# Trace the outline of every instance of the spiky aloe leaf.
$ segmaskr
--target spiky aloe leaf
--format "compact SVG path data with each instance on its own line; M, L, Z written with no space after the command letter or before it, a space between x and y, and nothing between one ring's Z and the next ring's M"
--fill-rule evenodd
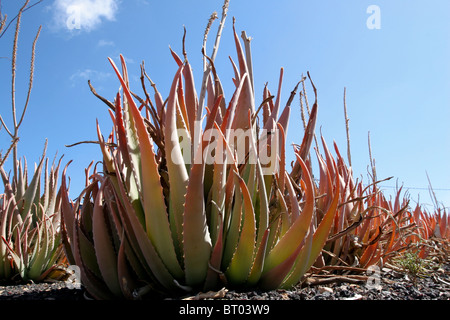
M337 212L337 208L339 203L340 193L340 186L338 177L336 177L334 193L331 204L313 235L308 237L304 246L301 251L297 263L289 277L284 281L282 287L287 288L291 287L298 283L298 282L306 271L312 266L320 254L324 246L331 229L332 224Z
M128 111L129 109L127 105L126 108L128 115L124 116L124 111L121 105L121 98L119 92L116 97L115 106L116 109L114 117L111 115L115 125L117 139L117 143L123 165L122 175L118 175L123 184L124 183L131 202L142 225L145 226L145 220L144 213L140 199L140 184L138 180L140 181L140 177L137 177L138 172L135 168L140 161L139 157L136 153L136 149L139 149L135 132L134 122L132 129L130 121L125 122L125 118L131 118L131 122L133 120ZM130 136L135 138L136 139L130 138Z
M271 290L275 289L279 287L283 280L290 271L295 263L301 251L303 243L298 243L294 251L280 263L273 268L263 274L259 283L259 286L265 290Z
M187 188L185 205L183 217L183 243L185 270L185 278L187 286L197 286L203 283L206 277L210 258L212 245L205 212L204 195L204 182L205 162L203 156L205 150L209 143L211 138L206 133L210 133L214 123L222 97L223 96L219 96L214 105L208 118L205 128L205 132L203 136L202 143L198 148L196 152L194 164L192 165Z
M34 244L35 251L34 251L29 263L27 272L26 277L29 279L38 279L43 271L45 271L46 265L45 261L50 250L49 245L50 247L49 231L48 233L46 222L44 217L43 223L38 225L38 240Z
M108 213L105 209L104 198L104 189L106 184L102 183L94 202L93 219L92 229L95 252L99 268L105 283L113 294L119 296L121 293L119 281L117 273L117 254L113 242L111 232L115 231L110 230L108 220L109 220Z
M265 260L266 252L267 250L268 238L270 231L271 230L267 229L264 232L260 242L259 243L257 252L256 252L252 267L249 275L247 281L247 285L249 286L253 286L257 284L260 279L262 273Z
M26 190L22 199L21 198L22 204L21 217L24 218L31 210L33 203L35 203L36 197L37 195L39 198L39 188L42 170L44 162L46 149L47 147L47 142L46 142L43 153L42 157L35 171L31 181Z
M118 70L111 59L109 59L123 87L135 124L139 143L141 159L141 176L143 203L147 233L150 239L170 272L177 278L181 278L183 273L177 259L171 234L163 192L160 182L160 178L153 148L153 143L147 131L144 120L132 98L132 96Z
M11 256L13 262L17 270L19 275L23 278L25 278L25 273L26 271L25 266L22 255L18 255L11 246L11 244L3 237L1 238L2 242L5 243L6 247L9 251L9 253ZM17 237L20 238L20 236Z
M226 273L227 279L231 282L236 285L244 284L246 281L251 270L255 250L256 230L256 224L254 211L249 191L243 179L235 172L236 189L241 191L243 198L243 211L241 215L243 221L239 223L240 232L239 233L239 239L232 259ZM238 193L236 196L240 196Z
M309 119L307 125L305 129L305 133L300 147L299 154L301 158L305 161L309 153L314 136L315 132L315 128L317 117L318 112L317 93L316 89L313 84L313 88L315 93L315 101L311 110ZM300 174L301 169L300 162L296 161L293 168L291 172L291 177L297 180ZM309 77L309 72L308 75Z
M119 282L121 289L121 291L126 299L134 299L133 293L138 287L138 286L134 278L133 278L131 270L129 268L127 261L126 248L129 248L129 245L125 236L123 232L121 238L121 242L118 254L118 258L117 265Z
M275 245L273 249L268 254L264 268L263 275L280 264L291 256L295 252L299 250L298 246L303 240L309 228L314 208L314 192L313 185L309 171L301 158L297 155L297 160L300 164L302 168L303 179L302 179L301 183L305 191L306 198L304 207L301 214L293 223L291 227Z
M102 279L93 273L90 268L88 268L84 262L85 258L82 256L81 247L78 236L81 230L78 220L73 226L73 254L76 264L80 269L81 280L83 284L86 288L89 293L96 299L103 300L114 299L114 295L109 289Z
M118 211L126 234L130 243L131 247L145 270L149 272L150 276L155 278L155 285L164 287L167 290L175 292L179 290L175 283L175 280L157 253L152 243L148 237L143 227L138 220L133 207L125 191L123 184L119 184L119 194L116 194L116 198L120 199L118 207Z
M299 252L296 260L290 272L284 279L282 283L278 284L278 287L285 288L289 288L297 284L301 279L304 274L308 270L310 266L308 266L309 258L311 254L311 249L313 242L313 233L311 229L306 237L304 243Z
M172 233L176 235L175 239L179 252L183 252L182 232L183 230L183 216L185 200L189 178L182 152L179 140L176 121L177 117L177 92L181 74L183 70L183 65L181 65L174 77L168 99L165 117L164 138L166 154L167 167L169 178L170 189L169 200L169 216L171 220L171 225Z
M233 28L235 43L236 51L238 56L240 77L243 81L243 84L236 107L236 115L246 115L244 116L235 116L233 122L233 129L247 129L247 120L246 116L250 109L252 116L255 112L255 106L253 90L251 82L250 76L244 77L245 74L249 74L247 63L243 50L235 29L234 22L233 23Z

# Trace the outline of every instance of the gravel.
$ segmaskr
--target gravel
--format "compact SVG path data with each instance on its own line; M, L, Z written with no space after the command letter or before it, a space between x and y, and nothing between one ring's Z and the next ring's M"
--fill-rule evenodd
M210 299L221 300L450 300L450 263L447 263L428 275L420 277L414 282L410 275L387 268L383 268L378 275L378 282L368 282L366 277L346 275L315 276L308 278L306 282L290 290L274 290L266 292L260 291L241 291L224 289L218 292L211 292L204 294L185 297L180 297L174 300L186 299L191 300L206 300ZM81 285L75 285L69 282L59 281L57 282L17 285L0 286L0 300L59 300L72 301L89 300L89 296Z

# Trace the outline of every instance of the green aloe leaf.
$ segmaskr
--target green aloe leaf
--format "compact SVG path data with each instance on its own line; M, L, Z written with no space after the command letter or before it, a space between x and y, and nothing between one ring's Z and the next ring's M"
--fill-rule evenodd
M212 244L210 235L207 224L204 199L204 182L205 162L203 156L211 138L204 134L203 136L202 143L198 148L196 152L194 164L192 165L188 183L183 219L183 240L184 256L186 284L190 286L198 286L204 282L207 274L209 261L211 254ZM214 123L222 97L223 96L219 96L212 109L205 126L205 133L210 133Z
M243 209L241 226L238 243L231 261L226 273L227 279L231 282L236 285L244 284L246 281L253 265L253 257L255 250L256 228L255 214L254 213L253 206L249 191L243 179L235 172L236 190L240 190L236 196L240 197L239 193L241 193L243 198Z
M291 271L287 277L283 281L280 287L285 288L290 288L298 283L301 279L304 274L310 267L308 263L311 255L311 250L313 242L313 233L311 229L310 230L300 251L293 267Z
M103 183L100 188L94 201L93 220L92 228L95 252L99 268L106 284L112 293L119 296L121 292L117 272L117 254L114 247L110 228L107 221L110 217L107 217L108 213L103 204L104 200L104 192L105 184Z
M26 190L22 199L23 201L21 215L23 219L31 210L32 206L35 202L37 195L39 198L39 189L41 174L45 157L45 154L47 146L47 142L46 142L43 153L42 157L35 171L31 181Z
M135 213L132 205L126 194L123 184L118 184L120 194L116 194L116 198L120 199L119 203L123 205L118 207L119 214L125 231L131 246L145 269L148 270L150 275L156 279L156 285L162 286L167 290L176 292L180 289L175 283L175 279L168 270L166 266L161 259L152 243L148 237L143 227L140 223Z
M326 241L328 236L334 219L336 215L340 197L340 188L339 175L336 175L335 187L333 199L331 204L321 221L315 232L313 237L311 251L306 269L309 269L313 265L320 253Z
M130 119L129 108L127 104L126 111L123 110L121 104L121 98L119 92L116 97L115 106L115 116L114 118L116 126L116 131L118 148L122 157L123 167L122 175L118 176L126 186L127 193L139 219L142 225L145 226L145 220L144 213L140 199L140 177L137 176L139 173L136 168L139 168L140 158L136 152L139 150L134 124L129 121L125 121L126 118ZM124 111L127 114L124 116ZM132 116L130 121L133 121ZM133 126L131 129L131 123Z
M181 74L183 70L183 65L181 65L174 77L168 99L165 117L164 138L167 167L169 178L170 189L169 200L169 214L170 224L172 232L175 236L176 246L179 252L183 252L182 231L183 233L183 216L185 201L189 179L179 140L177 121L177 93Z
M309 171L301 158L297 155L297 160L300 164L302 168L303 178L301 183L305 192L306 199L303 210L298 218L293 223L291 227L275 245L273 249L268 254L263 273L265 273L282 263L286 259L292 257L293 252L297 251L299 245L303 240L309 228L314 208L314 190L312 180Z
M181 278L183 273L177 259L172 239L163 192L160 182L160 178L153 148L153 143L147 131L144 120L132 98L131 94L119 72L110 58L110 61L123 87L135 124L139 143L141 158L141 176L143 203L147 233L150 239L170 272L177 278Z

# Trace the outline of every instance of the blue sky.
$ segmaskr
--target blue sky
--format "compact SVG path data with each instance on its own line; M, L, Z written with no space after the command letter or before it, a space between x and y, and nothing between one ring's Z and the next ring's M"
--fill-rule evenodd
M321 131L330 147L335 140L342 154L346 156L346 139L343 109L343 91L346 86L353 169L356 177L362 177L367 182L369 159L367 139L370 130L372 151L379 179L395 176L393 180L380 184L387 194L391 194L397 182L407 188L414 206L420 194L420 203L432 205L428 190L427 171L440 203L450 207L450 107L450 18L450 1L386 0L305 1L301 0L255 1L231 0L226 23L215 64L229 100L232 94L232 69L227 56L235 57L232 30L232 17L236 17L236 27L239 33L243 30L251 37L257 106L262 100L262 90L267 81L272 93L276 93L280 68L284 68L282 100L285 104L291 90L308 70L318 90L319 104L317 135ZM93 160L101 160L99 148L94 145L81 145L70 149L64 146L80 141L96 139L96 118L100 123L103 134L110 132L111 124L106 106L91 94L87 82L89 78L99 94L111 100L120 86L106 57L116 60L121 52L126 58L132 86L139 92L140 62L144 60L147 71L163 95L167 95L176 67L169 51L169 46L181 55L183 25L187 28L186 47L189 60L193 67L198 93L202 75L201 49L204 29L211 13L216 10L220 16L223 2L219 0L166 1L144 0L45 0L23 14L18 54L17 101L19 111L27 89L31 43L40 24L43 28L37 46L34 84L30 104L20 134L19 154L26 157L30 165L39 159L46 137L49 142L47 156L64 155L63 163L73 160L68 172L72 182L72 196L76 197L84 184L84 169ZM0 71L3 77L0 92L0 113L11 126L9 73L14 24L0 40ZM298 96L293 103L287 143L300 143L303 133ZM0 9L12 20L22 1L2 0ZM375 4L380 10L379 29L369 29L366 22L372 17L367 8ZM10 140L5 131L0 129L0 149L6 150ZM218 23L216 19L209 37L208 50L210 55ZM314 92L308 86L311 105ZM70 17L79 12L76 24Z

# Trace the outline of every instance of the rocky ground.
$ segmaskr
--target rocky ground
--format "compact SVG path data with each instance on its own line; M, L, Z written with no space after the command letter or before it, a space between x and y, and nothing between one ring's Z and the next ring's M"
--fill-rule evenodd
M433 271L419 277L414 281L412 275L407 273L385 267L378 273L370 275L355 275L317 274L307 279L302 285L290 290L275 290L267 292L255 291L248 291L242 292L224 289L220 291L178 298L180 299L193 300L215 299L226 300L450 300L450 263L446 263ZM73 301L90 299L83 287L69 282L57 281L59 282L18 285L0 286L0 300L60 300Z

